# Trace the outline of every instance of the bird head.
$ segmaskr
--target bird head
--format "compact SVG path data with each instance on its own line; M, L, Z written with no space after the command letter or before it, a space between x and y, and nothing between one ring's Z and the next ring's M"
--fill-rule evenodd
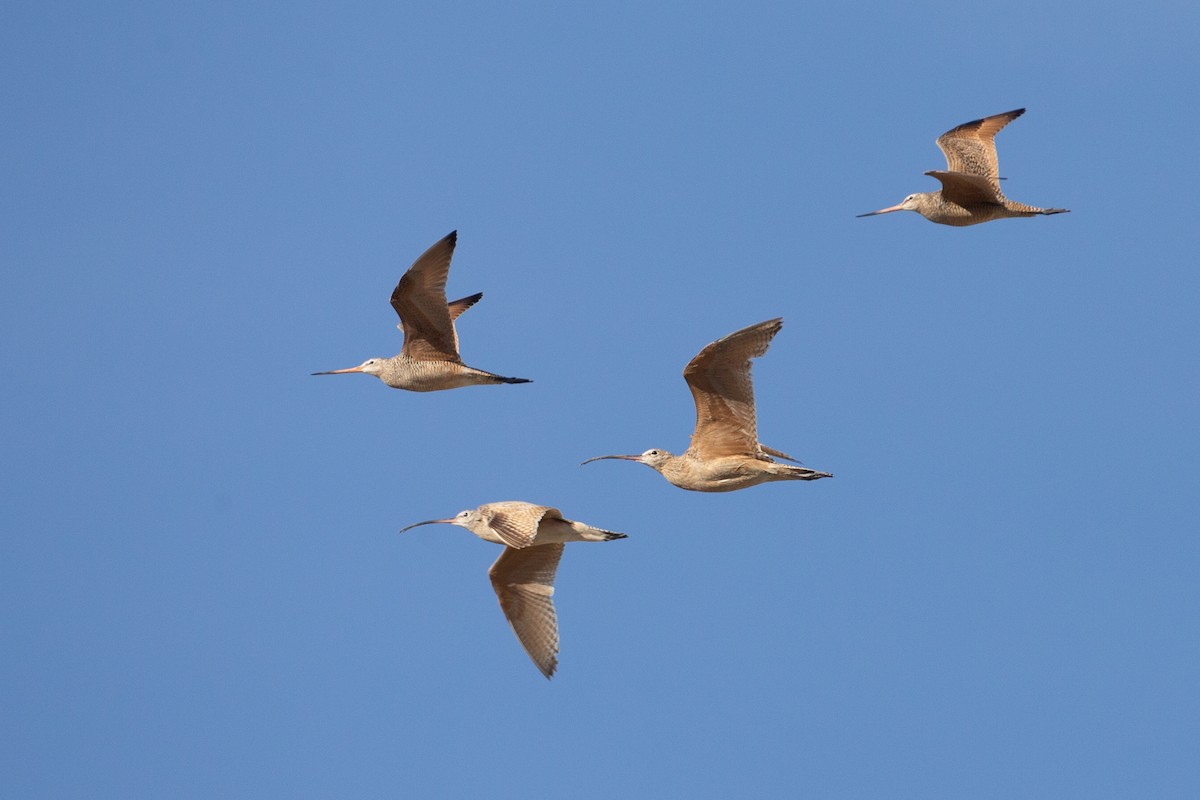
M663 465L673 457L672 454L667 451L659 449L650 449L639 455L608 455L591 458L581 463L581 466L596 460L611 459L626 460L641 463L660 471Z
M920 205L921 198L928 193L915 193L909 195L905 198L899 204L868 213L857 215L859 217L866 217L904 210L917 211Z
M452 518L428 520L412 524L400 530L400 534L413 528L425 525L434 524L451 524L466 528L470 530L472 525L479 520L479 513L477 509L471 509L462 511Z
M312 373L312 375L321 375L363 373L377 376L381 374L386 359L380 358L370 358L359 365L355 367L337 370Z

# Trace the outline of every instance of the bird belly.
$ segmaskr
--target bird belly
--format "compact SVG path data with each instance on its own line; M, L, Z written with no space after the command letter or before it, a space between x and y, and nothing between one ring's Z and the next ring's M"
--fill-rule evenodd
M676 470L664 475L673 484L685 489L708 492L728 492L750 487L772 479L769 474L757 467L758 460L748 457L724 458L708 461L693 461L683 470Z
M926 218L936 223L959 227L977 224L988 221L994 217L987 210L987 206L976 206L969 208L947 200L943 199L937 206L927 211L923 209L919 210ZM993 208L1001 208L997 206Z
M391 374L381 376L385 383L394 388L417 392L428 392L452 389L475 384L481 382L470 370L457 363L445 361L413 361L402 365Z

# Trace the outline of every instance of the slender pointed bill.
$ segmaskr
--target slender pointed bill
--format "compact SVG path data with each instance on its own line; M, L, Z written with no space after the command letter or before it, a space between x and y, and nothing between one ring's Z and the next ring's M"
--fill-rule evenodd
M314 376L319 375L347 374L350 373L358 373L363 372L361 365L355 367L337 370L312 373L310 374Z
M605 456L594 457L586 460L580 464L581 466L594 461L606 459L614 459L634 461L640 462L642 459L642 455L603 455Z
M875 211L857 215L858 218L882 214L896 211L905 210L903 207L903 203Z
M416 523L400 529L399 534L420 526L434 524L454 524L454 519L435 519Z

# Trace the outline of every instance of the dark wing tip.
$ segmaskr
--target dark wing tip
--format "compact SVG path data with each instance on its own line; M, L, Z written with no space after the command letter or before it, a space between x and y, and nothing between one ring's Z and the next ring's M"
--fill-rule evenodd
M753 327L763 330L768 335L769 339L773 339L776 334L780 331L783 325L783 317L779 317L767 320Z
M946 132L943 136L949 136L958 133L968 131L975 131L990 119L1005 118L1005 123L1000 128L1025 113L1025 107L976 119L958 125Z

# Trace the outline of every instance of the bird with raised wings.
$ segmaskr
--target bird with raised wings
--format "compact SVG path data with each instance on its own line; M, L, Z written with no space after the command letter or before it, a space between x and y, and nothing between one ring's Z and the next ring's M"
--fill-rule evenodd
M400 328L405 334L401 353L389 358L371 358L356 367L313 373L319 375L362 373L376 376L390 387L419 392L437 391L473 385L507 383L528 383L528 379L502 376L464 365L460 356L454 320L484 296L479 293L447 303L445 290L451 258L456 244L457 232L453 231L422 254L402 277L392 293L390 302L400 319Z
M997 219L1066 213L1068 209L1035 207L1007 199L1001 190L997 154L994 137L1003 128L1025 112L1023 108L964 123L943 134L935 141L947 159L947 169L943 171L929 171L924 174L937 178L943 186L939 191L910 194L899 204L857 216L864 217L905 210L914 211L936 223L954 226L968 226Z
M407 526L401 532L423 525L440 523L459 525L483 540L504 545L505 549L489 570L489 576L503 612L524 649L545 677L552 678L558 664L559 640L556 611L553 601L555 575L566 542L603 541L626 538L626 534L604 530L564 518L558 509L519 501L504 501L481 505L475 509L464 510L452 518L430 520Z
M609 455L590 458L582 464L604 459L618 459L638 462L653 468L672 484L684 489L709 492L733 491L771 481L794 480L815 480L833 476L828 473L779 463L771 456L795 462L791 456L763 445L758 440L750 360L765 354L772 339L782 327L782 319L777 318L743 328L704 347L685 368L683 375L692 393L696 408L696 426L687 451L677 456L661 449L650 449L639 455Z

